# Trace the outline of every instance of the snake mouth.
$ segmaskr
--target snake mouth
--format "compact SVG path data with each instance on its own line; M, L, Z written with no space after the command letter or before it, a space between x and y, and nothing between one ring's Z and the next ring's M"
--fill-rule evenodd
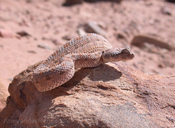
M121 51L121 56L123 56L123 60L126 59L124 60L129 60L134 58L134 54L129 47L127 47Z
M129 47L125 47L127 48L117 48L109 49L105 51L102 53L102 57L104 62L108 62L123 61L130 60L134 58L134 54Z

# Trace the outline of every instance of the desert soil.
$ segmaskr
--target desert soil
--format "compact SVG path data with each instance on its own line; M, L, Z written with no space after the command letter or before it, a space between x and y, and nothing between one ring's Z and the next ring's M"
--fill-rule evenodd
M63 6L64 0L0 0L0 73L0 77L4 80L4 84L8 86L14 76L29 66L47 58L52 53L62 45L66 43L70 39L76 36L81 32L85 30L86 24L92 22L96 22L105 32L105 36L110 43L115 47L123 47L130 46L135 53L135 58L132 60L125 63L146 73L154 73L164 75L175 75L175 58L174 60L175 53L174 49L175 45L175 4L167 2L163 0L123 0L120 4L109 2L100 2L92 3L84 2L80 4L72 6ZM144 47L138 47L131 44L132 39L139 35L150 35L171 46L172 51L154 44L154 42L149 43L145 43Z

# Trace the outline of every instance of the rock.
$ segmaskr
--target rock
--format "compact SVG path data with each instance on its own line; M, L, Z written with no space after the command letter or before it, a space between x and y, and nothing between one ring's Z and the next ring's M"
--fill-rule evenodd
M26 52L36 54L36 51L32 50L30 50Z
M3 83L4 83L2 79L0 77L0 113L2 110L6 105L6 100L9 95L8 93L7 86L4 85Z
M45 127L55 127L59 128L63 127L70 128L96 128L100 127L107 128L146 128L165 127L169 127L173 125L173 120L175 117L174 104L175 106L175 77L170 77L151 74L145 74L122 63L123 62L115 63L110 63L101 65L95 68L88 68L77 71L72 79L63 85L47 92L39 92L32 82L32 75L33 71L40 62L39 62L17 75L9 86L9 91L10 95L7 100L7 104L4 110L0 114L0 125L5 128L32 127L38 128Z
M84 1L88 2L92 2L105 1L110 1L119 3L123 0L66 0L64 4L62 5L67 6L78 4L84 3L82 2Z
M118 39L125 39L126 38L124 34L122 33L118 33L117 36Z
M57 40L59 39L52 38L42 37L42 40L49 41L51 41L53 44L58 45L61 43Z
M52 43L56 45L59 45L61 43L56 39L51 39Z
M51 50L50 46L49 46L45 44L40 43L42 44L40 44L36 45L40 48L47 49L47 50Z
M68 41L74 38L76 36L71 35L73 34L69 34L64 36L61 38Z
M123 0L84 0L87 2L91 2L104 1L110 1L119 3Z
M169 7L162 7L161 12L163 13L161 14L172 15L171 10Z
M121 0L106 0L109 1L116 2L119 3L123 1Z
M107 30L108 28L108 26L103 22L98 22L97 25L104 30Z
M24 31L20 31L16 33L22 37L25 36L29 37L30 36L31 36L28 32Z
M12 38L16 36L15 33L12 32L12 31L4 29L0 29L0 37L7 38Z
M32 0L26 0L27 3L32 3L34 1Z
M86 35L86 32L82 29L78 29L78 34L81 35Z
M99 0L85 0L83 1L90 2L97 2Z
M105 37L107 37L107 33L100 27L99 27L97 22L88 22L85 26L85 31L89 33L96 33L101 35Z
M128 45L128 39L126 38L128 38L127 34L126 34L122 31L118 31L114 33L114 35L119 42L123 44Z
M142 35L138 35L133 38L131 42L131 45L134 45L139 47L142 48L146 45L148 44L156 46L162 48L166 49L172 51L170 50L175 50L175 47L169 44L168 43L161 40L157 39L157 37L145 35L144 34Z
M82 0L66 0L64 4L63 5L67 6L76 4L80 4L84 1Z
M123 31L119 31L113 35L117 36L115 37L120 40L121 39L123 39L127 41L127 37L128 35Z
M71 5L80 4L84 1L88 2L92 2L105 1L110 1L119 3L123 0L66 0L64 4L63 5L67 6Z
M175 3L175 0L165 0L169 2Z

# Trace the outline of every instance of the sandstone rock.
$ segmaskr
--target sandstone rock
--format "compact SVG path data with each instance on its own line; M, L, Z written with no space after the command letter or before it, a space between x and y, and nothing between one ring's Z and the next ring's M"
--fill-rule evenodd
M78 31L77 31L79 35L86 35L86 32L82 29L78 29Z
M64 4L65 5L70 5L79 4L83 2L83 0L66 0Z
M0 29L0 37L7 38L12 38L16 36L15 33L12 32L12 31L4 29Z
M64 36L61 38L68 41L70 40L74 38L75 37L71 34L68 34Z
M169 77L151 74L145 74L120 62L118 63L110 63L101 65L96 68L88 68L77 71L72 79L63 85L50 91L42 93L36 89L31 80L33 71L39 63L31 67L17 75L9 86L10 95L7 100L6 108L0 113L0 125L5 128L16 128L23 127L34 128L48 127L59 128L63 127L68 128L103 128L145 128L168 127L173 126L173 120L175 117L174 105L175 107L175 77Z
M93 21L89 22L85 25L85 31L89 33L96 33L101 35L105 37L107 37L107 33L99 26L98 27L98 23Z
M91 2L104 1L110 1L119 3L123 0L86 0L84 1Z
M170 50L175 50L175 47L174 46L169 44L170 43L165 42L162 40L156 38L156 37L145 35L138 35L134 37L131 42L131 45L133 45L143 48L146 43L149 44L162 48L166 49L172 51Z
M6 100L9 95L8 92L7 87L2 83L4 83L2 79L0 77L0 111L2 111L2 110L6 105Z
M16 33L22 37L25 36L27 37L31 36L28 32L24 31L20 31Z
M166 7L162 7L161 10L162 13L168 15L172 15L171 9L170 8L165 6Z
M66 0L64 4L63 5L67 6L71 5L80 4L84 1L88 2L92 2L105 1L110 1L119 3L123 0Z
M49 46L46 44L41 43L37 45L39 48L48 49L46 50L51 50L50 46Z
M175 3L175 0L165 0L169 2Z

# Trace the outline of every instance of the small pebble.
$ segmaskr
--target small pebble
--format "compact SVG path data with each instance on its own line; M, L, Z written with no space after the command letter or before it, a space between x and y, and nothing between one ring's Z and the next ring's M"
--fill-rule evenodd
M164 14L168 15L172 15L171 10L169 7L162 7L161 12Z
M28 36L26 37L31 36L28 32L24 31L20 31L16 33L22 37L26 36Z
M78 34L81 35L86 35L86 32L82 29L78 29Z
M7 38L11 38L15 37L15 33L12 32L12 31L4 29L0 29L0 37Z
M32 50L26 52L31 53L32 53L36 54L36 52Z
M44 44L39 44L37 45L39 48L48 49L46 50L51 50L51 49L48 45Z
M93 21L92 22L88 22L85 26L85 31L88 33L96 33L101 35L105 37L107 37L107 35L106 31L104 31L99 25L98 27L98 23Z

